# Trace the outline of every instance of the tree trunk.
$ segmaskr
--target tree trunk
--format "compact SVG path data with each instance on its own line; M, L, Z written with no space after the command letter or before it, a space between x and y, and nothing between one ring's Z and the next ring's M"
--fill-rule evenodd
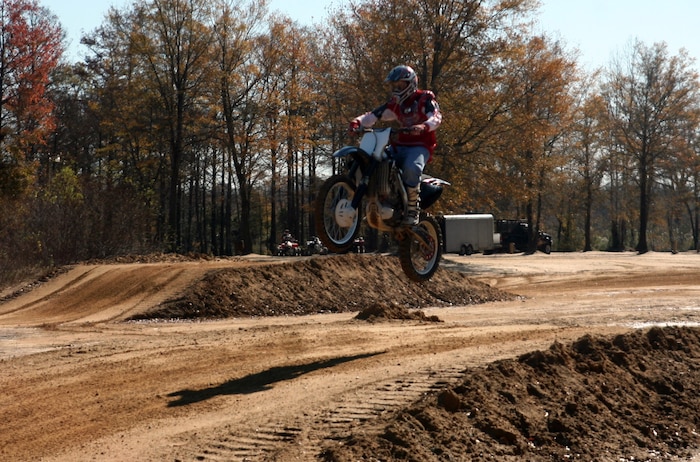
M216 208L217 196L216 186L217 168L218 162L215 157L212 163L212 177L211 200L211 209L210 230L211 248L213 253L217 255L217 241L218 241L216 232L218 219L217 218L217 206Z
M244 176L238 176L240 201L240 233L238 238L242 243L241 253L245 255L252 253L251 214L251 187L245 180Z
M640 205L639 230L638 243L635 250L640 253L644 253L648 252L647 231L649 216L649 193L648 189L649 179L644 165L640 169Z
M180 239L178 222L179 214L178 189L179 183L179 154L175 152L175 147L173 147L173 152L171 152L171 162L168 203L168 228L167 237L168 245L171 251L177 251Z
M592 250L591 234L592 220L592 210L593 196L592 185L590 179L586 179L586 197L585 212L584 235L584 252L588 252Z

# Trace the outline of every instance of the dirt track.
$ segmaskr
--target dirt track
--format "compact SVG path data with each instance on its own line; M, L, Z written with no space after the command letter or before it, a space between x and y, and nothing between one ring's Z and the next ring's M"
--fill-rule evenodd
M586 334L613 336L653 325L697 326L700 321L700 256L696 254L614 254L594 253L446 257L442 265L445 271L460 271L470 278L519 296L515 300L463 306L422 308L426 315L436 315L441 322L393 320L372 322L355 320L356 311L298 316L275 316L180 322L152 321L122 322L181 294L212 270L257 266L268 278L255 282L258 292L272 289L269 263L287 265L295 261L258 257L231 260L78 266L23 295L0 303L0 410L4 429L0 434L0 460L317 460L322 452L345 443L361 423L371 434L373 422L387 419L427 393L440 390L463 379L465 369L549 347L553 342L570 342ZM376 272L347 268L346 278L362 282L352 290L373 293L372 281L390 270L380 264ZM382 288L382 295L391 301L395 295ZM305 295L315 297L311 288L304 288Z

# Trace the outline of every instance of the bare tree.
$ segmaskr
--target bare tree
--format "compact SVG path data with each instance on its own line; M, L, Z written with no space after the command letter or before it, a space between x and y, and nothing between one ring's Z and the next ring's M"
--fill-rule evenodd
M132 52L146 63L144 67L149 74L152 89L159 97L163 112L163 126L167 133L170 167L168 209L168 235L172 250L178 249L181 243L181 172L189 141L197 130L198 103L206 94L207 79L211 76L211 54L212 32L207 23L210 17L209 4L206 0L153 0L140 6L137 12L138 20L134 25L136 29L132 35Z
M636 40L626 61L619 60L614 62L603 86L603 96L606 102L612 141L623 148L623 154L632 159L639 193L639 221L637 251L643 253L648 251L647 234L655 183L659 180L658 169L663 159L670 155L673 147L684 134L689 119L694 118L691 112L698 97L698 86L697 75L690 67L690 59L683 49L678 56L669 56L666 43L658 43L649 47Z
M568 192L577 199L584 211L584 219L583 228L584 234L583 251L592 251L592 235L594 206L602 179L602 137L601 116L605 109L600 94L586 91L592 87L591 81L587 80L582 87L584 99L576 111L574 123L569 141L569 147L573 173L576 190ZM570 243L572 249L575 247ZM570 226L569 231L573 231Z
M256 175L260 168L262 148L258 144L265 111L261 109L261 86L265 76L264 66L260 65L262 34L259 30L266 13L265 3L253 0L249 5L237 5L229 1L222 2L219 8L221 12L214 25L215 49L215 58L218 65L218 90L224 129L223 141L228 157L228 169L233 171L237 179L240 207L238 244L242 252L250 252L252 248L251 227L251 198Z

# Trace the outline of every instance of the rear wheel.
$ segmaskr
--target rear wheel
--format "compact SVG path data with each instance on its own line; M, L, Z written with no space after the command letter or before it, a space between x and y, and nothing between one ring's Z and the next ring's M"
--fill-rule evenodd
M438 269L441 256L441 246L442 238L440 228L435 219L429 215L423 215L415 231L421 235L422 239L410 234L399 243L399 257L402 268L404 272L412 281L421 283L429 280ZM420 241L427 241L424 243Z
M359 210L353 208L351 204L355 193L355 186L347 176L341 175L335 175L327 180L320 188L315 204L315 214L316 232L323 243L331 252L340 253L346 253L352 248L360 227L360 215Z

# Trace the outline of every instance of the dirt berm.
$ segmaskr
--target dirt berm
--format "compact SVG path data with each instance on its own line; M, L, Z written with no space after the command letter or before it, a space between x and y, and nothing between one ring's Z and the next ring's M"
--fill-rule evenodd
M402 272L397 258L385 255L369 254L351 254L339 256L328 256L280 264L243 268L224 268L208 272L201 280L195 282L182 296L164 302L153 309L134 315L130 319L151 319L155 318L178 319L300 315L360 311L390 302L405 309L427 307L461 306L514 299L514 295L493 288L462 273L439 268L432 279L422 284L411 283Z

